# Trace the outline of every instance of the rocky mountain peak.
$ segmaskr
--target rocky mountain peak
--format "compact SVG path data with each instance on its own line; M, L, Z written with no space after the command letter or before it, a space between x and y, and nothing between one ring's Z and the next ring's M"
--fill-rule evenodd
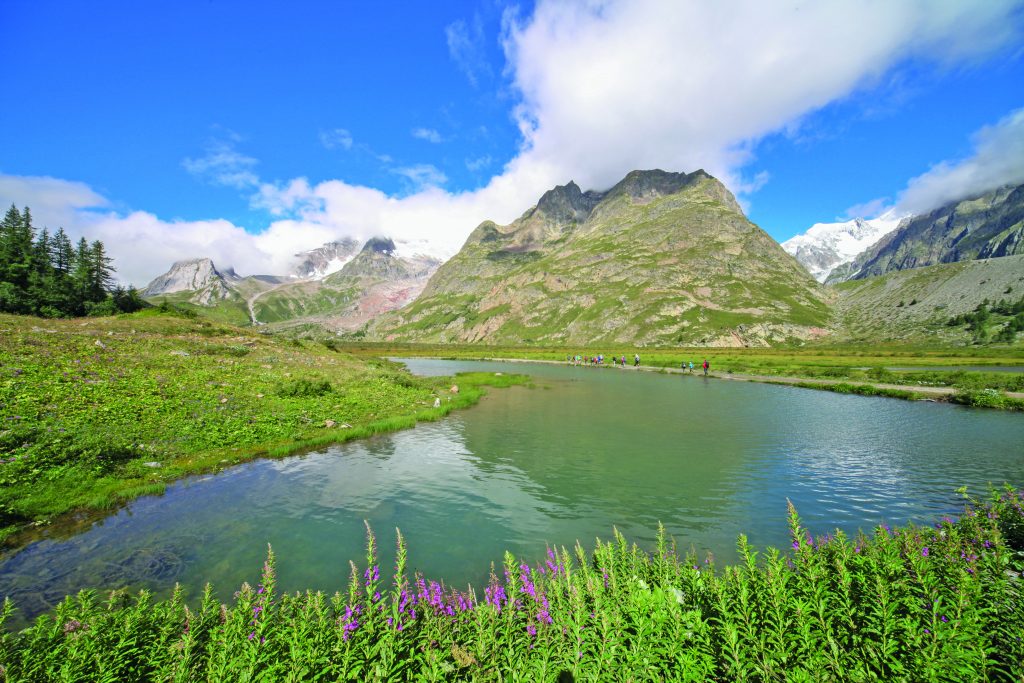
M208 258L195 258L175 262L167 272L151 281L142 292L142 296L152 296L160 294L166 294L183 291L196 291L205 289L213 285L220 287L224 285L226 275L217 270L212 260ZM227 276L233 279L237 277L232 269L227 269Z
M396 249L396 245L392 239L383 237L369 238L363 247L362 253L377 253L384 254L389 256L393 255Z
M677 193L689 187L699 187L712 199L720 202L735 211L742 212L741 208L733 195L720 181L701 169L688 174L684 173L667 172L660 169L636 170L630 172L603 196L608 198L620 195L625 195L635 202L642 203Z
M581 222L585 221L594 207L603 197L603 193L589 191L584 194L574 180L565 185L558 186L546 192L540 199L536 208L537 212L552 220L560 223Z
M353 258L359 248L359 242L351 238L344 239L328 242L314 249L296 254L298 261L289 274L302 279L321 279L326 276L341 269L345 264Z

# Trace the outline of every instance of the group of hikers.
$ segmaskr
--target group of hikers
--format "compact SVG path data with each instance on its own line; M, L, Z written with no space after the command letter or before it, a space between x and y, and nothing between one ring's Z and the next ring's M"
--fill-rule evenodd
M605 357L602 353L595 356L589 356L577 354L574 356L568 355L566 360L573 365L589 365L596 366L605 364ZM620 365L625 368L626 362L626 355L617 358L611 355L610 362L613 365ZM639 354L634 354L634 367L640 366L640 358Z
M577 354L575 355L567 355L566 360L574 366L583 365L598 366L605 365L606 358L602 353L595 356L590 356ZM622 355L617 358L614 355L610 357L610 364L619 366L625 368L627 360L626 356ZM695 367L693 361L683 361L681 364L681 369L692 374ZM710 365L708 360L705 358L701 366L706 377L709 371ZM638 353L633 356L633 367L639 367L641 363L639 354Z

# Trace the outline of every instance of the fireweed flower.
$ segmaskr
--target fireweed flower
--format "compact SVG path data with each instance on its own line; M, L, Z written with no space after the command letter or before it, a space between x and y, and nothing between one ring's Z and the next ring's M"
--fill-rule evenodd
M926 545L922 549L921 554L924 558L929 556L929 549Z

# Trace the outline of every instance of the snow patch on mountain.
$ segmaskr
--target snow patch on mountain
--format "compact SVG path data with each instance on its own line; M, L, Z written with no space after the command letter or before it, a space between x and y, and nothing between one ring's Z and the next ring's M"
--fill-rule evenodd
M359 242L351 238L346 238L330 242L314 249L296 254L297 263L293 267L289 275L296 279L311 280L321 280L331 274L339 271L356 256L361 246Z
M804 233L793 237L781 244L784 250L792 255L820 282L825 282L831 272L840 265L851 262L858 255L873 245L886 235L896 229L907 214L898 214L895 210L891 209L875 218L868 220L857 218L846 222L828 223L816 223Z

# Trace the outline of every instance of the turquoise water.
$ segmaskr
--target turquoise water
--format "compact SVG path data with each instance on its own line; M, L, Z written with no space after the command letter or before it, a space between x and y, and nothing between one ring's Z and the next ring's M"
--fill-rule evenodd
M494 390L477 406L436 423L280 460L261 460L171 486L164 496L140 499L68 541L42 540L0 561L0 595L11 596L27 615L47 609L64 595L88 587L148 588L164 595L177 581L194 597L209 580L225 600L245 581L255 582L269 542L278 556L281 588L344 590L351 560L362 561L365 519L373 526L388 564L398 526L409 541L410 568L459 586L481 585L506 548L528 559L540 559L546 544L591 546L595 536L610 538L613 526L642 545L651 546L659 520L680 544L730 560L737 535L745 532L756 546L786 545L785 500L791 499L813 532L866 529L880 523L927 522L960 506L954 489L965 484L979 494L991 482L1024 486L1024 415L685 376L550 365L409 360L413 372L446 375L466 369L533 374L537 387Z

